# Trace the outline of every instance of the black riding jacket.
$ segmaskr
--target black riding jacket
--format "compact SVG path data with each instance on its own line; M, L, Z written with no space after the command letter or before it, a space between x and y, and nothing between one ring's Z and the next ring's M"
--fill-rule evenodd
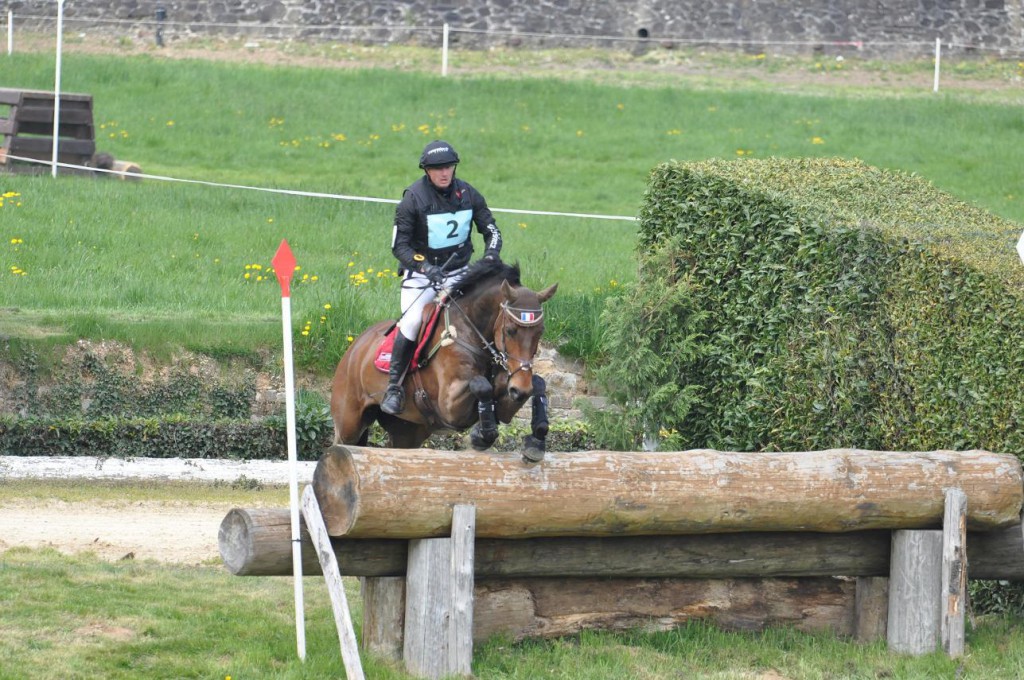
M392 251L404 270L421 271L425 263L441 266L452 259L445 270L453 271L469 263L473 250L470 229L471 221L483 236L485 250L494 254L500 253L502 238L483 196L466 182L454 177L450 187L444 191L437 190L426 175L408 187L396 209Z

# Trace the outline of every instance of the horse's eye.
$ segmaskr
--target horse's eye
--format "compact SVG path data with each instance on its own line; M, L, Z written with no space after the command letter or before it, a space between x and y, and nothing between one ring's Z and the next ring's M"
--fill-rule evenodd
M508 336L512 336L514 337L518 332L518 328L512 327L513 328L508 328L506 332Z

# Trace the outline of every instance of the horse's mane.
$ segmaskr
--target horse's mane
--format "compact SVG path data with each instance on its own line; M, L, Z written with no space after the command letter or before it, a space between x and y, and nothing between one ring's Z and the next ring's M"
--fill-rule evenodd
M511 265L497 260L487 260L481 259L471 265L464 276L453 287L451 292L453 296L462 296L480 287L489 281L506 279L513 286L521 286L519 263Z

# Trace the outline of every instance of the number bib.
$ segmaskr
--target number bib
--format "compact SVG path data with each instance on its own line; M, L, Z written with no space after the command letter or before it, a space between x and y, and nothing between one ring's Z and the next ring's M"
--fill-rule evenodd
M472 216L472 210L461 210L456 212L427 215L428 241L428 247L432 250L440 250L459 246L469 238L470 223Z

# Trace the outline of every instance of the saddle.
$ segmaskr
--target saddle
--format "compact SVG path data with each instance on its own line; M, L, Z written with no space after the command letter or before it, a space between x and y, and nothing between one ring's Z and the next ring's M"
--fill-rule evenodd
M440 319L444 304L432 304L428 319L421 327L420 335L407 372L412 373L427 364L432 355L427 346ZM391 356L395 338L399 330L397 322L384 337L379 346L374 361L375 366L380 372L388 373L390 368Z

